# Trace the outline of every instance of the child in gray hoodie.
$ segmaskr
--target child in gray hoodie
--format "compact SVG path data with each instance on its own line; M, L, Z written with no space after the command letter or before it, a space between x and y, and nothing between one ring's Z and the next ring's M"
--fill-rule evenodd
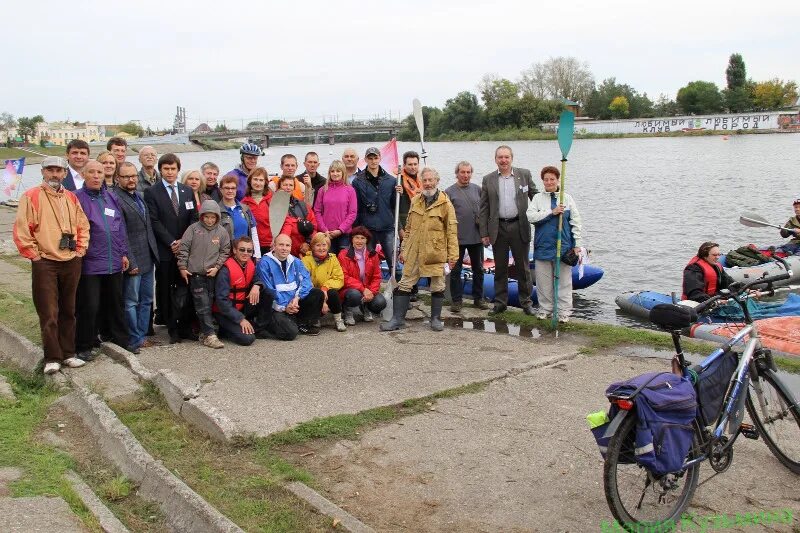
M177 259L178 268L182 277L189 285L201 329L200 342L211 348L224 348L224 344L218 339L214 328L211 304L214 300L215 276L230 254L230 238L227 230L220 225L220 208L214 200L205 200L200 209L200 220L190 225L181 238Z

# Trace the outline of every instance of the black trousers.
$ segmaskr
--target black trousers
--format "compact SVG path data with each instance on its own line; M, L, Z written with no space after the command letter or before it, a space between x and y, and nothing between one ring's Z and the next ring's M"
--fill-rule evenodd
M156 289L155 293L157 310L162 320L168 327L169 332L177 332L186 333L191 331L191 326L193 307L188 301L190 298L188 286L181 277L178 270L175 258L168 261L160 261L157 266L155 275L156 283Z
M482 243L466 245L459 245L459 257L450 275L450 284L451 298L452 302L461 302L463 298L463 281L461 276L463 264L463 257L466 250L470 258L473 277L472 292L473 300L478 301L483 298L483 283L484 279L483 262L483 253L484 247Z
M76 352L90 351L95 345L98 332L98 314L106 315L104 319L108 327L108 334L111 341L124 348L128 346L129 340L129 334L124 312L123 273L100 275L82 275L78 285L77 300Z
M265 331L269 331L268 327L272 321L272 308L273 298L267 290L262 287L260 291L259 303L253 306L248 300L241 311L245 318L250 322L254 329L254 334L246 334L242 332L240 324L220 313L215 313L214 315L219 326L219 332L220 336L231 340L238 345L247 346L251 345L256 339L256 335Z
M331 314L338 314L342 312L342 305L338 290L331 289L327 291L327 304Z

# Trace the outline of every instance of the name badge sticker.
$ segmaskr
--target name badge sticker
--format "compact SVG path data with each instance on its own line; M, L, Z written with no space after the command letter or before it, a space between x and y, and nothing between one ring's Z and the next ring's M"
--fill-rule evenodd
M528 186L526 185L521 185L520 188L524 194L525 193L528 191Z
M105 208L104 211L105 216L114 217L115 215L115 209Z
M185 204L185 208L188 210L190 210L194 209L194 203L191 201L187 201Z

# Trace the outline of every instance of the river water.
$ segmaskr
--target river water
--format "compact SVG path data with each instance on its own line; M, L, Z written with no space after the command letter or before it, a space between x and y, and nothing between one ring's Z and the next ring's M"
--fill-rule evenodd
M745 227L737 222L742 211L754 211L780 225L792 215L792 199L800 197L800 134L771 134L763 135L574 140L567 165L566 190L574 196L582 216L585 247L591 248L591 262L606 270L603 279L595 285L575 293L576 316L620 324L642 323L619 312L613 299L622 292L635 290L680 291L682 268L704 240L716 240L724 251L749 243L776 244L783 241L774 229ZM494 169L493 154L498 142L427 143L427 164L440 170L443 189L454 182L454 165L463 159L471 162L475 168L474 181L479 184L482 176ZM514 165L531 169L540 188L539 170L545 165L559 165L560 152L556 141L524 141L508 143L514 151ZM369 144L271 147L261 162L272 173L278 173L280 155L291 151L301 160L307 150L319 152L322 171L350 145L362 155ZM206 161L216 162L224 173L239 163L237 150L179 154L183 170L198 168ZM25 168L23 186L35 185L41 178L38 164ZM400 153L410 149L419 150L419 143L398 143Z

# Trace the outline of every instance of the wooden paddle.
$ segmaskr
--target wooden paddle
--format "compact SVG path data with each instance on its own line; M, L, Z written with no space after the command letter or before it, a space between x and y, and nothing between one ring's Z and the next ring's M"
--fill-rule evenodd
M570 111L562 111L560 118L557 135L558 143L562 154L559 199L559 205L564 205L564 196L566 169L567 156L571 148L574 132L574 113ZM555 330L556 338L558 335L558 293L560 272L561 254L561 237L563 225L563 212L559 216L556 246L556 254L553 267L554 275L554 296L552 320L552 325Z

